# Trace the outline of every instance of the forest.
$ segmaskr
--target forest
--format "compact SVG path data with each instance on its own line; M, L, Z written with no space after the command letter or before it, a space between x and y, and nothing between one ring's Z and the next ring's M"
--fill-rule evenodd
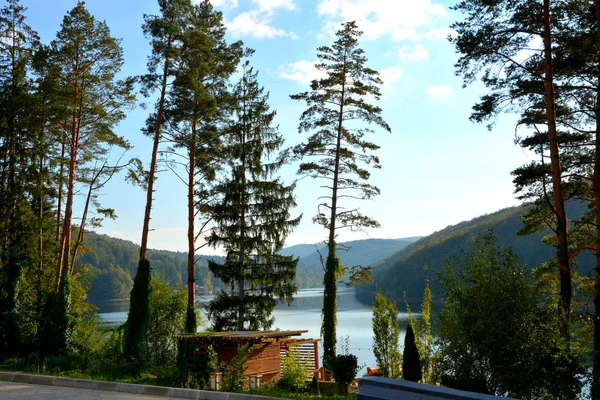
M289 93L289 100L304 107L297 124L302 141L289 147L275 122L276 112L253 64L254 50L228 36L223 14L208 0L158 0L158 14L145 16L141 29L150 46L144 75L124 77L122 40L113 36L107 23L94 18L82 0L66 14L52 41L41 41L19 0L5 0L0 13L0 359L3 368L29 369L38 372L71 371L105 379L149 379L152 384L207 388L209 372L230 371L228 389L242 391L244 348L239 348L238 366L211 363L211 370L191 371L184 368L175 335L198 335L197 286L210 287L216 294L205 308L210 332L267 331L273 328L276 303L290 303L306 276L299 276L299 257L284 250L286 239L306 217L328 234L309 273L323 286L322 329L323 368L334 377L343 396L358 369L356 356L341 353L336 318L339 285L358 286L373 297L374 352L384 376L520 398L600 398L600 18L599 3L586 0L461 0L450 8L463 18L450 26L454 34L447 37L459 56L454 70L466 86L477 83L486 91L472 108L471 121L493 127L502 113L517 115L516 143L537 158L513 171L514 190L523 206L457 225L411 244L377 265L366 247L354 262L345 258L339 232L371 230L382 225L357 205L377 200L381 192L370 174L381 168L381 147L371 138L376 132L392 133L380 104L384 82L361 46L363 32L356 20L341 23L330 41L318 47L315 69L321 74L300 93ZM171 173L185 186L186 250L178 257L148 248L158 174ZM105 219L116 218L116 210L102 205L102 191L111 180L124 178L146 194L139 252L91 233ZM121 155L132 146L117 128L142 97L147 105L143 132L152 145L148 163ZM115 330L100 327L89 298L109 296L130 297L127 321ZM296 184L282 179L281 170L286 166L295 168L297 177L314 183L317 208L314 216L296 214ZM399 353L398 302L422 298L421 319L410 318L403 355ZM307 375L292 362L282 373L280 388L308 393ZM206 246L223 249L224 257L198 257ZM112 260L100 271L89 268L101 259ZM431 316L432 301L442 305L434 320Z

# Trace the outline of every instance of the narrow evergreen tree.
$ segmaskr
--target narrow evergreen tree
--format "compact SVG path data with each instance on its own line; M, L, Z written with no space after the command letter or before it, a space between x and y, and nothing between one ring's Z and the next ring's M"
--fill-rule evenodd
M233 120L227 130L228 153L231 158L229 162L231 176L219 184L215 189L223 198L213 209L211 215L217 224L208 241L213 245L223 245L227 253L224 265L209 261L210 271L228 286L229 291L219 291L216 298L208 304L209 317L213 322L214 329L218 331L234 329L241 330L270 329L274 320L271 315L278 300L289 304L297 289L293 282L298 260L290 256L280 255L286 237L299 222L300 218L290 219L289 209L294 206L293 186L286 186L279 179L273 177L281 165L282 159L271 162L266 161L283 145L283 139L277 128L272 126L275 113L268 106L268 96L258 84L257 75L247 62L243 65L241 79L234 88Z
M416 343L412 325L408 324L405 337L402 366L404 379L409 381L418 382L422 379L422 375L420 358Z
M145 351L147 332L150 317L149 300L150 292L151 270L149 261L145 259L139 262L138 269L134 281L130 296L130 310L136 310L129 315L124 327L125 328L124 339L124 354L131 370L136 371L142 367L145 361Z
M374 130L360 126L362 122L376 125L387 131L392 131L381 115L381 108L367 102L368 96L378 100L380 96L379 87L382 83L376 71L367 67L364 52L358 45L358 40L362 33L357 27L355 22L342 23L342 29L335 34L337 38L331 47L319 47L317 69L326 73L327 77L311 82L311 91L291 96L293 100L305 100L308 108L301 114L299 132L312 132L307 142L293 148L293 154L299 159L316 158L300 163L298 173L315 178L323 178L329 181L325 187L331 194L320 197L328 200L319 205L319 210L313 221L325 227L329 233L327 242L328 254L325 266L323 316L322 330L325 367L331 370L335 356L336 336L336 310L337 280L341 277L342 266L336 254L336 243L337 231L344 228L359 229L380 226L376 221L360 213L358 208L340 206L339 199L370 199L380 192L378 188L368 183L370 173L365 167L380 168L379 157L368 153L380 148L367 140L363 137Z

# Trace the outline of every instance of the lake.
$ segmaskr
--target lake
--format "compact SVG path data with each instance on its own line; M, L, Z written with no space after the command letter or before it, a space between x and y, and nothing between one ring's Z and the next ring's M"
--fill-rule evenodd
M338 341L338 354L340 350L340 339L347 336L349 340L350 353L355 354L361 367L360 375L366 372L366 367L372 367L376 366L375 358L372 351L372 310L370 306L365 306L356 300L353 289L339 288L338 293L337 333ZM321 314L323 295L323 288L299 290L291 305L279 304L274 311L275 321L273 329L286 330L308 330L302 338L320 338ZM97 304L99 320L110 326L116 326L126 322L129 300L117 301L104 302ZM404 341L404 337L408 314L400 312L399 317L401 324L401 336L400 343L402 348ZM202 296L198 298L199 308L212 299L212 296ZM321 345L319 351L322 356Z

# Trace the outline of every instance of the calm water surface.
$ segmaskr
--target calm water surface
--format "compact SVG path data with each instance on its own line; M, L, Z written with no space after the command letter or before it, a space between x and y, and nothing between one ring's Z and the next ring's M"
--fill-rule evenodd
M376 365L372 350L372 311L370 306L365 306L356 300L353 289L339 289L338 294L337 332L338 342L344 337L349 337L350 352L358 357L359 365L363 366L359 374L365 373L366 367L371 367ZM274 311L275 321L273 328L283 330L305 330L309 331L301 336L305 338L319 338L320 334L323 288L317 289L303 289L298 292L295 299L290 305L284 304L279 304ZM110 326L116 326L125 322L129 305L129 300L98 303L98 315L100 320ZM408 314L401 312L399 316L402 328L400 343L403 344ZM199 306L203 309L206 302L211 300L213 296L204 296L199 298ZM339 342L337 352L341 351ZM320 346L320 353L322 356L322 350Z

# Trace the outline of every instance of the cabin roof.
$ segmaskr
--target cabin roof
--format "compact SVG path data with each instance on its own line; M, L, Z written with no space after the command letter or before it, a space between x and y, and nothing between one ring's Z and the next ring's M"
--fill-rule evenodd
M199 342L211 342L234 341L242 342L246 341L259 342L268 339L274 340L277 339L288 338L292 336L299 336L309 331L307 330L288 330L286 331L238 331L216 332L180 335L176 336L176 338L186 341Z

